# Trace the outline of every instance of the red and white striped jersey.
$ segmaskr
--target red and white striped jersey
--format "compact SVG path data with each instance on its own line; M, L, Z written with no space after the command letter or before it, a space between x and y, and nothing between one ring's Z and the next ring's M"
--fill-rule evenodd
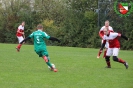
M112 32L109 32L109 35L104 35L103 38L103 43L106 43L107 40L109 44L109 48L120 48L120 44L118 38L119 36L120 38L121 34Z
M24 32L24 26L21 25L19 26L17 31L22 32ZM17 32L16 36L22 36L23 34Z
M102 39L104 35L104 32L103 31L106 26L104 26L100 29L99 34L99 35ZM110 25L108 28L110 32L114 32L112 27Z

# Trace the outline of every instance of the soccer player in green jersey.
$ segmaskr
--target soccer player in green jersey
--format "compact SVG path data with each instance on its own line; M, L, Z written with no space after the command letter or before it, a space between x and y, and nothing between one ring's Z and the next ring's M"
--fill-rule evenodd
M34 48L35 52L40 56L38 57L42 57L48 66L52 68L51 69L55 72L57 72L57 69L53 67L49 60L48 53L46 48L46 44L45 43L44 38L54 41L56 41L60 42L60 40L56 38L52 37L48 35L44 32L43 31L43 27L40 23L37 27L37 31L36 31L31 34L21 42L20 42L16 48L19 53L21 47L23 43L24 42L32 38L33 38L34 42Z

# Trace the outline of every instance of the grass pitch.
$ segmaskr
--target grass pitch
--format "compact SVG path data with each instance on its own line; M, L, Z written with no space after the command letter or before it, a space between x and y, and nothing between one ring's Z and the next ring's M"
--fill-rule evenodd
M51 63L52 61L58 69L56 73L49 70L47 66L44 62L42 58L39 58L37 54L34 52L33 45L23 45L20 52L16 52L15 48L18 44L0 44L0 88L133 88L133 51L122 51L122 49L119 53L119 57L127 61L129 65L129 69L125 69L124 65L113 61L111 57L111 62L112 68L110 69L105 68L106 64L105 65L105 61L102 57L99 59L96 58L98 51L98 49L86 48L77 48L69 47L49 46L47 47L49 54Z

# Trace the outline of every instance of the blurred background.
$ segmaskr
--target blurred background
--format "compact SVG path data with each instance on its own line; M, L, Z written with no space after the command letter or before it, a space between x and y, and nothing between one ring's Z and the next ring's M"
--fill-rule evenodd
M0 43L13 43L17 44L18 43L16 35L16 33L18 26L22 23L20 22L25 21L25 35L27 36L31 33L36 30L36 26L40 23L44 25L44 31L51 36L58 37L61 41L61 43L59 44L55 42L55 43L46 40L48 46L49 45L66 46L73 47L94 48L99 48L101 45L101 40L98 34L100 28L105 25L104 24L105 20L109 20L110 22L110 26L112 26L115 32L120 32L130 38L130 41L126 41L123 39L120 40L121 44L121 49L128 50L129 50L133 49L133 11L130 11L130 14L126 15L126 17L122 16L119 15L117 11L118 11L118 3L121 2L128 2L129 4L129 10L133 10L133 5L131 1L132 0L0 0ZM26 44L32 44L32 39L31 41L27 41Z

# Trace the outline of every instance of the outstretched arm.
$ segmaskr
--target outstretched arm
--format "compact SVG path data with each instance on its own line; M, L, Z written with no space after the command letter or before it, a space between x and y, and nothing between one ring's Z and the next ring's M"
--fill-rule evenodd
M126 40L127 40L129 39L125 36L121 34L121 37L125 39Z
M52 37L50 36L49 40L56 41L58 41L60 44L60 40L54 37Z
M20 44L24 44L22 43L28 40L32 38L29 37L26 37L21 43L20 41Z
M120 33L118 33L118 36L124 38L125 40L129 40L129 38L128 38L124 35Z

